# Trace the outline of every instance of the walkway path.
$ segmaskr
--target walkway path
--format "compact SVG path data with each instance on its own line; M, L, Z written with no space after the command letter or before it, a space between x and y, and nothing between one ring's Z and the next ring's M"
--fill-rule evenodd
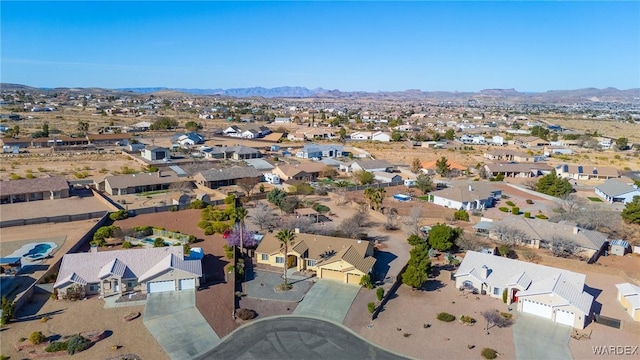
M361 287L359 286L346 284L335 281L319 279L311 288L307 293L302 301L298 305L293 313L294 315L315 317L335 322L341 324L344 319Z
M167 292L148 294L143 323L164 349L171 359L192 359L210 350L220 343L220 339L202 316L195 306L195 290L182 290L184 291Z

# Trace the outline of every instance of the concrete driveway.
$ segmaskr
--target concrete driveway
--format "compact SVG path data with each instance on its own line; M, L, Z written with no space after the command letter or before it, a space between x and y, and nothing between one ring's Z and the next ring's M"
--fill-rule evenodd
M359 286L346 284L335 281L318 279L317 281L306 294L293 313L294 315L315 317L335 322L341 324L344 319L361 287Z
M177 291L148 294L144 315L144 324L168 354L171 359L191 359L210 350L220 343L220 339L199 312L195 305L195 290Z
M520 313L516 322L513 326L514 343L516 352L516 357L518 360L559 359L573 359L568 346L569 338L572 329L568 326L554 323L546 319L540 317Z
M225 359L241 359L252 360L275 359L285 360L290 359L377 359L384 360L407 359L376 346L357 335L345 327L318 319L303 318L294 316L282 316L253 322L236 330L231 334L218 346L208 353L198 358L210 360Z

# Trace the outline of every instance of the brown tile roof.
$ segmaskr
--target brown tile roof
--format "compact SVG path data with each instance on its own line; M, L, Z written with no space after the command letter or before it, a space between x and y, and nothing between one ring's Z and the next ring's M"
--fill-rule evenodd
M57 176L55 177L43 178L0 181L0 195L4 196L51 191L61 191L70 188L65 177Z
M289 177L292 177L303 171L307 173L322 172L326 167L325 163L315 162L311 163L304 163L296 165L280 165L277 167L281 172Z
M176 173L165 170L161 172L162 177L157 173L144 173L121 175L107 176L104 180L109 183L110 187L115 189L119 189L137 186L164 184L183 181L184 179L178 177Z
M126 133L123 133L119 134L88 134L87 136L95 141L104 140L118 140L127 139L131 138L131 134Z

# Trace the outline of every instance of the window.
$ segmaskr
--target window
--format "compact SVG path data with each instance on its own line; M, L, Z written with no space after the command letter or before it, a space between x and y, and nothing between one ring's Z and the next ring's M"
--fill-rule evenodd
M127 281L127 288L132 288L136 286L137 285L137 281L135 280L129 280L131 281Z
M261 260L264 261L268 261L269 257L269 255L267 254L261 254Z
M500 295L500 288L494 287L493 292L494 295Z
M306 265L309 266L315 266L316 264L316 260L312 259L306 259Z
M284 257L278 256L275 259L277 264L283 264L284 262Z
M89 291L92 292L98 292L99 290L99 284L93 283L94 284L89 284Z

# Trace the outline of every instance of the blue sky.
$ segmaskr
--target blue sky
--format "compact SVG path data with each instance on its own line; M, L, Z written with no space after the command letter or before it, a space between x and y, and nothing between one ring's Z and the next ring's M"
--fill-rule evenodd
M154 87L215 88L299 86L346 90L389 91L412 89L452 91L476 91L488 88L514 88L520 91L539 91L609 86L624 89L640 87L640 2L323 2L181 2L125 1L103 2L16 2L3 0L0 4L1 36L0 81L43 87Z

